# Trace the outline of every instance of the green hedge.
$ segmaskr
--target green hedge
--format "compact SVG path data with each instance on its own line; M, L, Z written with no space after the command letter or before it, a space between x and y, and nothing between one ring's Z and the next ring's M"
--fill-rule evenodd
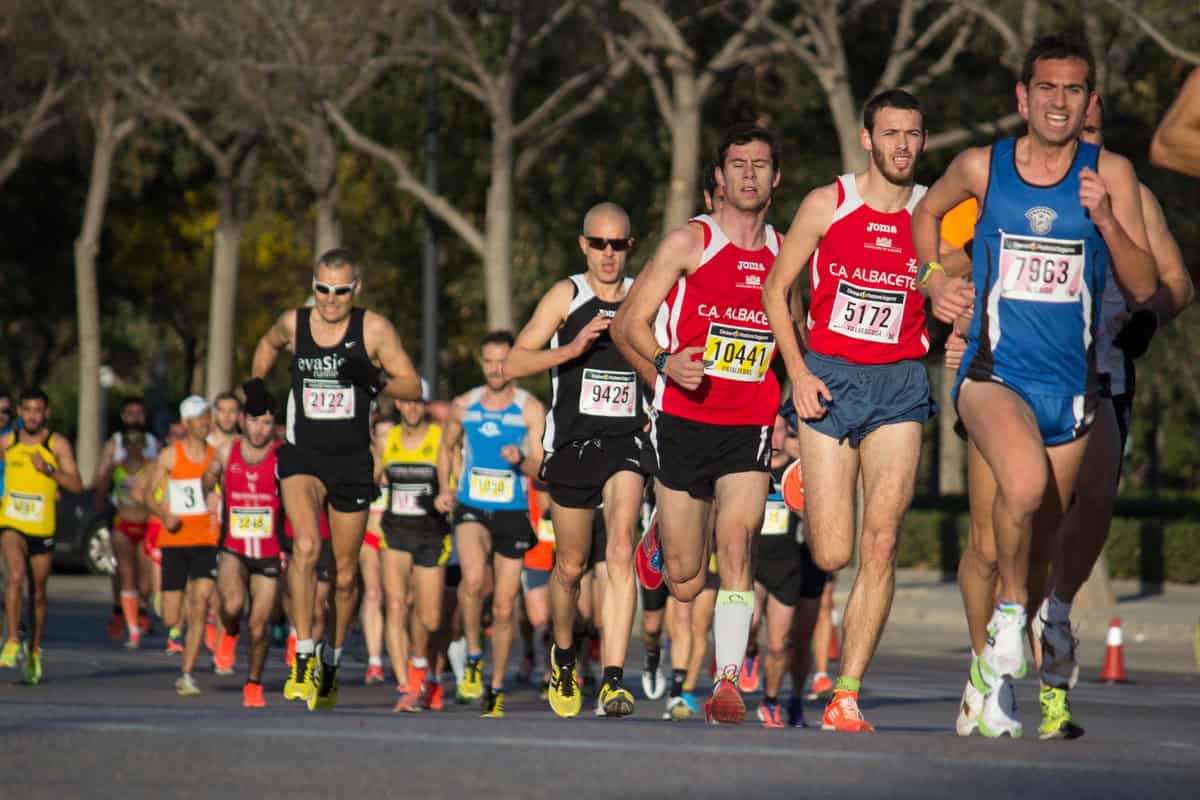
M1152 517L1118 517L1113 520L1106 545L1107 560L1112 578L1143 579L1149 582L1167 581L1194 584L1200 583L1200 521L1191 518L1191 510L1172 504L1168 509L1141 501L1136 504L1158 513ZM956 569L958 556L966 546L968 518L960 503L951 501L948 510L912 509L906 516L899 544L898 561L900 566L939 569L952 572Z

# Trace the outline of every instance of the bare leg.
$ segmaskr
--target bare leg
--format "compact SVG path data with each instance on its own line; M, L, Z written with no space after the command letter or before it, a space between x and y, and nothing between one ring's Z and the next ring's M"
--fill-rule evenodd
M511 559L497 554L493 558L495 581L492 604L493 619L492 630L492 643L493 669L491 685L493 690L500 690L504 688L505 675L514 632L513 618L515 602L520 588L520 573L523 565L521 559Z
M342 512L330 508L328 513L333 554L335 564L334 589L331 600L334 622L333 635L331 643L336 652L342 648L354 613L358 590L357 571L359 555L364 537L368 511Z
M412 555L408 552L391 548L381 553L383 563L382 578L387 610L385 627L388 652L397 686L407 686L408 676L409 643L408 639L409 583L412 570Z
M249 662L248 679L260 683L269 648L268 623L274 607L279 588L279 580L260 575L250 576L250 585L251 607L248 627L249 639Z
M320 518L325 500L325 489L320 480L310 475L294 475L281 480L281 496L293 530L293 547L287 574L288 593L291 601L290 619L299 640L314 640L313 623L317 582L315 572L320 550Z

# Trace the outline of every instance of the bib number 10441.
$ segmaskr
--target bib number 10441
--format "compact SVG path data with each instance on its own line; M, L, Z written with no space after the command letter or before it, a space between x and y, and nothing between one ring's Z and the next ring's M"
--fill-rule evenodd
M774 353L775 343L771 332L712 323L709 328L704 351L705 374L743 382L760 382L764 378Z

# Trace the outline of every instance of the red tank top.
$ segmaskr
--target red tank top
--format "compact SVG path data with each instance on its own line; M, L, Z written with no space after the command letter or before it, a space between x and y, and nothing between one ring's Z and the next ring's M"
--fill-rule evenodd
M780 238L769 224L765 227L766 246L756 251L743 250L732 243L711 217L704 214L689 221L704 230L704 249L698 270L679 279L660 307L655 326L658 345L673 353L690 346L704 347L705 374L698 389L688 392L661 375L656 382L654 404L659 411L690 420L715 425L772 425L780 402L780 384L771 367L775 344L762 303L762 288L779 250Z
M265 458L257 464L247 464L241 452L241 439L233 443L225 471L223 493L225 512L222 543L224 548L249 558L274 558L280 554L278 531L280 519L280 503L276 479L276 453L279 443L274 443Z
M911 213L927 188L917 184L905 209L891 213L878 212L866 205L859 194L853 173L838 177L838 205L833 219L811 260L811 300L807 321L810 348L819 354L841 358L856 364L884 364L923 357L929 350L924 299L916 287L917 262L912 238Z

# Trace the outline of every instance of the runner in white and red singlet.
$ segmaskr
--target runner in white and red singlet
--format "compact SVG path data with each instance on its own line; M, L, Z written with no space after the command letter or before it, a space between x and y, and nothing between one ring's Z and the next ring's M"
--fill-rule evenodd
M249 670L243 693L243 706L257 708L266 707L261 680L269 644L267 626L276 601L281 571L280 525L282 516L276 473L279 442L274 439L275 402L269 398L266 412L255 416L241 412L242 436L221 446L206 471L204 486L209 491L221 481L223 508L217 579L220 613L226 636L232 640L227 667L231 671L248 590L250 599L249 624Z
M718 679L705 711L709 722L741 723L746 711L736 683L748 639L754 604L751 548L760 527L769 486L770 433L780 402L780 383L771 367L775 344L762 303L762 288L780 247L780 236L764 221L773 190L779 181L780 151L772 132L745 123L729 129L718 151L716 178L727 200L714 214L696 217L668 235L632 286L610 329L614 340L632 364L652 360L657 374L651 439L657 461L656 494L665 579L673 596L688 602L704 588L710 553L707 521L714 506L720 582L713 623Z
M917 290L917 262L912 243L911 212L926 189L914 183L914 170L925 143L924 117L916 97L898 89L878 94L865 105L861 142L870 157L866 172L846 175L809 193L798 210L774 271L769 275L763 299L792 384L796 411L804 421L800 433L807 513L807 538L814 560L821 570L836 571L847 565L854 549L854 498L860 469L864 480L865 503L858 571L846 609L841 672L821 723L825 730L872 731L858 708L858 690L882 632L894 595L897 538L902 517L912 500L924 424L935 412L922 359L929 347L923 298ZM794 332L787 293L810 262L812 295L808 317L808 351L804 354Z

